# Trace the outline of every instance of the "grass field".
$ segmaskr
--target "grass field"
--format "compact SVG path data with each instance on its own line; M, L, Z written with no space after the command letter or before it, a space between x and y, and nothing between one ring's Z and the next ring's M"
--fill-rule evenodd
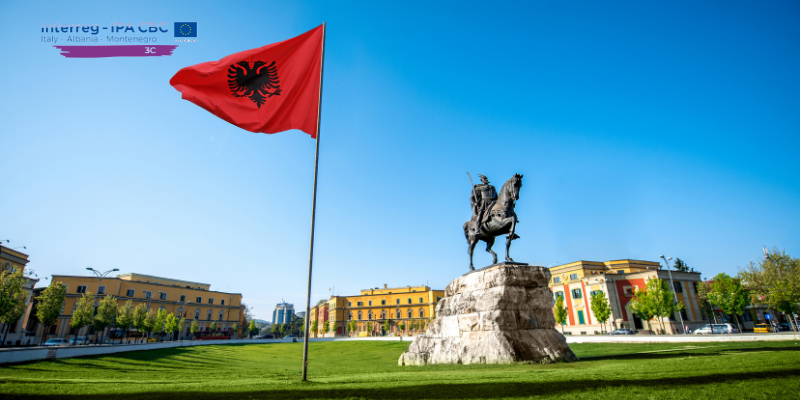
M134 352L118 355L46 361L0 367L0 398L48 398L94 400L113 398L136 399L140 398L175 399L293 399L306 398L335 399L457 399L540 398L577 399L777 399L800 398L800 345L794 342L761 342L676 344L572 344L572 349L583 361L545 365L453 365L418 367L398 367L397 360L410 342L351 341L310 343L309 382L300 381L301 343L206 346Z

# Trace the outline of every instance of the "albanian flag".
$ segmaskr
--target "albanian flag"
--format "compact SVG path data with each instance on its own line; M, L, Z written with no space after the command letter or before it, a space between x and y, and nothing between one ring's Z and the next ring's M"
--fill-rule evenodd
M170 84L182 93L182 98L190 101L232 124L249 131L271 134L292 129L298 129L316 138L320 97L324 27L322 25L297 37L262 47L233 54L218 61L207 62L183 68L172 77Z

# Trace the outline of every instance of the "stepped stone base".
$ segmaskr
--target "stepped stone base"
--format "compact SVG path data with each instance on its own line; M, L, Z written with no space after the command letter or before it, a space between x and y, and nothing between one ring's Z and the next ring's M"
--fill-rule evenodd
M454 364L501 364L519 362L531 362L546 363L557 361L573 361L578 359L568 346L564 337L556 330L552 308L554 304L552 291L548 287L550 272L547 268L516 263L502 263L466 274L452 281L445 290L445 298L438 303L436 309L436 318L430 323L426 332L416 338L407 351L401 355L398 365Z

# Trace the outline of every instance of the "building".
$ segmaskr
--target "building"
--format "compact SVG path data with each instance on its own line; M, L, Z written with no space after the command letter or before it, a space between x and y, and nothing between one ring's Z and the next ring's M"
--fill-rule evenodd
M104 278L100 280L95 276L52 275L52 282L61 282L67 286L67 294L62 312L55 324L48 328L47 337L89 336L94 334L93 327L84 327L78 330L69 326L69 322L77 304L77 299L87 292L91 292L101 299L108 295L117 296L120 307L130 299L135 307L144 303L148 309L164 309L178 317L185 317L188 324L180 336L189 335L189 325L196 319L201 332L209 331L212 321L217 323L217 331L231 333L234 322L243 325L242 294L212 291L209 284L205 283L133 273Z
M563 297L565 306L569 309L567 321L563 328L565 333L580 335L593 334L601 334L604 330L592 311L590 305L590 296L596 291L604 292L610 303L612 314L605 329L625 328L644 331L649 327L640 318L631 312L629 304L636 289L644 290L647 279L658 278L670 282L670 272L662 270L659 262L623 259L603 262L587 261L578 261L550 268L551 276L550 287L556 298ZM693 330L707 323L701 315L697 292L697 286L700 281L700 273L671 271L671 275L678 301L684 305L684 310L665 320L667 334L680 333L685 325ZM653 330L660 329L660 321L651 321Z
M277 304L273 313L272 324L281 324L290 323L294 315L294 309L293 304L289 304L283 301Z
M16 321L8 325L8 331L5 340L8 345L12 345L27 344L28 340L32 339L29 332L25 329L27 320L29 317L33 301L33 293L34 287L38 280L27 276L23 287L29 293L26 297L26 309L22 316ZM14 272L18 270L24 270L29 261L29 255L7 247L0 245L0 267L3 271ZM5 332L7 325L0 322L0 333Z
M412 335L416 332L423 332L422 326L435 317L435 309L439 300L444 297L444 290L434 290L427 286L410 286L390 288L383 284L383 288L362 289L360 295L348 296L332 296L326 301L312 308L310 312L310 323L314 324L318 320L320 328L327 321L329 325L334 327L334 332L318 332L314 337L328 337L353 335L366 336L373 334L400 335ZM351 334L346 326L351 321L356 321L356 331ZM383 331L386 320L390 323L388 332ZM415 324L419 327L415 331L410 327ZM401 333L400 324L405 325ZM368 331L371 324L372 330Z

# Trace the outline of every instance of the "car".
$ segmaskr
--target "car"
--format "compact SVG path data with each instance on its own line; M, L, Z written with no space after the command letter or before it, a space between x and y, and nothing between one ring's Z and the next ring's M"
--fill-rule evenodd
M290 336L286 336L285 339L295 339L298 337L294 335L288 335Z
M617 329L609 333L607 334L609 335L632 335L636 334L636 332L630 329Z
M720 324L708 324L698 329L693 332L694 335L713 334L724 334L739 333L738 328L728 323L724 323Z
M759 324L755 324L754 329L753 328L754 333L769 333L771 329L769 325L767 324L761 323Z
M69 344L69 341L65 338L51 338L53 339L48 339L44 344L43 342L42 346L48 346L46 347L55 346L60 346Z
M87 345L88 341L87 337L83 336L78 336L72 338L69 343L72 345Z
M790 324L786 322L780 322L782 323L778 324L778 331L792 331L792 328Z

